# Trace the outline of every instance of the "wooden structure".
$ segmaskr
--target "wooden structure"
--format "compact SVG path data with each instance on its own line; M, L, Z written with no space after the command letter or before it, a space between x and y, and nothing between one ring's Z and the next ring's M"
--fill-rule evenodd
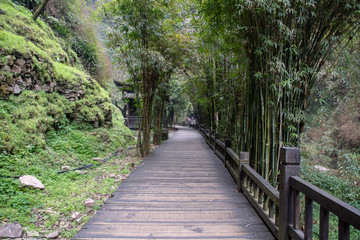
M73 239L203 239L256 239L260 240L274 239L274 237L245 197L245 196L237 191L237 187L231 176L217 156L211 151L197 130L180 127L178 132L171 138L155 150L151 154L121 185L115 192L113 198L109 199L93 218L89 220L80 232Z
M114 81L115 85L121 89L122 91L122 99L125 103L125 105L123 109L121 109L123 115L125 119L125 126L126 126L131 129L139 129L141 120L141 116L138 115L138 111L136 105L136 99L133 85L125 82Z
M300 178L300 150L297 148L282 148L280 154L280 192L273 187L254 170L242 159L248 159L248 153L240 153L239 157L231 148L231 140L219 141L219 134L210 134L212 133L200 125L200 132L203 136L208 144L225 164L238 186L238 190L243 192L246 197L277 239L285 240L289 239L304 240L313 240L313 202L317 202L320 206L320 240L324 240L328 239L329 225L329 214L330 212L337 216L339 220L338 232L339 234L338 239L345 240L350 239L350 226L360 230L360 210L357 209L334 197ZM300 193L304 195L305 201L304 220L304 231L300 230Z

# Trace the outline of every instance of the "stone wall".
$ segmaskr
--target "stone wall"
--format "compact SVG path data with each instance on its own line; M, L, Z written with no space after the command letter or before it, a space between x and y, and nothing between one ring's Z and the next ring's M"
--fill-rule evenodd
M87 97L86 94L91 95L91 94L96 95L94 91L95 88L100 88L93 78L88 76L85 80L84 77L79 75L77 80L69 82L65 81L56 75L53 64L47 60L42 58L37 54L24 54L17 51L10 52L0 49L0 98L9 98L10 95L20 95L24 90L43 91L50 93L55 92L65 96L68 101L77 101ZM100 126L103 124L111 124L112 116L112 111L103 107L105 102L110 101L99 98L96 99L99 99L91 104L100 108L104 116L103 121L88 120L96 126Z
M77 85L70 88L65 84L58 83L55 77L52 65L48 61L43 59L36 54L32 56L29 53L25 55L19 52L14 52L10 53L0 49L0 54L1 58L0 65L0 95L5 98L12 94L18 95L25 90L52 92L56 91L65 96L68 100L73 101L81 99L84 95L81 84L81 77L79 77L79 82ZM92 83L93 79L88 78Z

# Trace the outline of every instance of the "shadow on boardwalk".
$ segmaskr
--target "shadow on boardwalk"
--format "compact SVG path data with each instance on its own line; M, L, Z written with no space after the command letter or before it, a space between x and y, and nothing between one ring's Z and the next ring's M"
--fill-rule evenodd
M243 195L237 192L235 183L222 163L206 144L200 134L195 130L181 128L176 134L152 153L121 185L116 191L113 198L109 199L93 218L89 220L80 232L73 239L104 239L108 238L117 239L263 239L275 239Z

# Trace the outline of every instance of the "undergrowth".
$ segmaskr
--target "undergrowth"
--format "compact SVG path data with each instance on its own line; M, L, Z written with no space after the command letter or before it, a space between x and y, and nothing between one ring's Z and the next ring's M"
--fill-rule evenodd
M112 128L95 128L88 124L71 123L63 126L57 131L53 129L43 134L44 147L33 149L27 146L18 150L16 154L10 154L3 151L0 155L0 175L10 176L29 175L36 176L45 186L45 190L39 190L23 188L17 179L7 178L0 178L0 222L17 222L26 227L28 231L35 230L42 235L57 229L61 231L63 237L68 238L72 237L94 212L111 194L120 183L109 177L109 174L127 175L137 161L135 155L133 159L129 160L130 153L122 150L120 156L114 158L103 164L93 161L92 158L104 158L116 150L123 149L127 146L135 144L132 132L124 126L115 116ZM68 166L72 169L83 166L88 164L95 164L92 169L81 172L71 172L60 174L55 173L62 170L62 166ZM95 209L88 209L83 205L86 198L92 198L96 200ZM84 215L81 221L71 221L71 214L78 212Z
M352 181L342 179L332 174L322 172L318 170L313 169L305 160L303 166L301 170L301 177L312 184L334 196L360 210L360 188L355 186ZM313 230L314 232L313 239L319 239L319 230L320 208L319 204L314 202L313 219ZM338 218L334 214L330 213L329 224L329 239L338 239ZM360 231L355 229L352 226L350 232L351 236L350 239L360 239ZM304 198L302 197L301 205L304 210Z

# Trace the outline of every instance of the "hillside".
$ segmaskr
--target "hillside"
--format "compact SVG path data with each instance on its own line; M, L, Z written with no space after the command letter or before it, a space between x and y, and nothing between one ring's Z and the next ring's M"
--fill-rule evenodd
M0 158L0 223L19 223L24 229L23 237L42 237L56 229L62 237L69 238L77 231L116 188L138 161L134 151L126 150L129 145L134 145L133 133L124 126L120 111L112 105L109 91L99 85L98 81L88 74L82 61L65 40L54 33L51 27L41 20L33 21L31 12L26 8L8 1L1 1L0 6ZM31 175L36 177L45 185L45 190L37 190L22 187L17 176ZM62 170L75 169L90 164L94 167L89 169L58 174ZM90 198L95 200L94 207L84 207L84 201ZM79 217L73 219L74 214Z

